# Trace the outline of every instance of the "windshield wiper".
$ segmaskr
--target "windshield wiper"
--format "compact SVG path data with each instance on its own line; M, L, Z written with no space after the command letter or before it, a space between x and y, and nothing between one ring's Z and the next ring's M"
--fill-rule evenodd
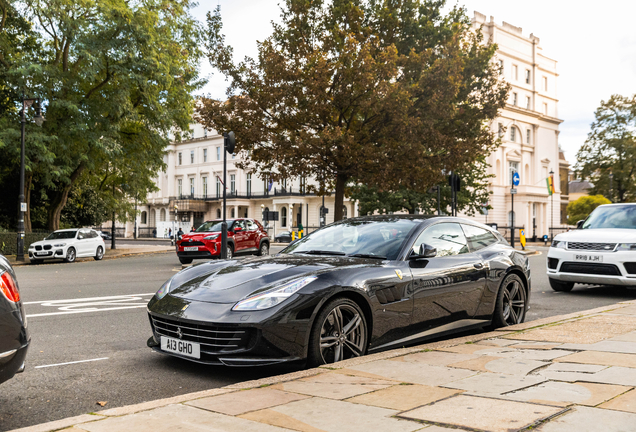
M346 255L349 257L353 257L368 258L386 260L387 258L388 257L372 254L357 253L355 254Z
M295 254L306 254L325 255L331 255L344 256L345 254L344 252L334 251L314 250L310 250L308 251L304 251L292 252Z

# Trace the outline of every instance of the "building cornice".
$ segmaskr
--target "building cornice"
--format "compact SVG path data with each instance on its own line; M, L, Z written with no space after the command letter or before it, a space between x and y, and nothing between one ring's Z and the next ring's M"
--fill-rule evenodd
M557 125L563 122L564 120L544 115L536 111L530 110L513 105L507 103L505 109L516 113L523 114L534 118L552 123L557 124Z

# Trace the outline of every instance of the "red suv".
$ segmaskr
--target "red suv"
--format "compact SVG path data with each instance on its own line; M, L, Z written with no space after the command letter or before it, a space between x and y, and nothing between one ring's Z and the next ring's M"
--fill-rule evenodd
M177 254L181 264L190 264L194 259L217 258L221 256L221 235L222 219L204 222L196 231L185 234L177 242ZM228 237L227 258L229 259L236 254L248 253L263 256L269 254L269 239L266 231L258 221L251 219L236 219L227 221L228 229Z

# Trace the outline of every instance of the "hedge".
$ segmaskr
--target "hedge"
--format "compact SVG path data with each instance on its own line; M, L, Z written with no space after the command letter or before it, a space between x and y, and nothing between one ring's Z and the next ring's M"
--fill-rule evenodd
M0 252L4 255L15 255L17 251L17 232L2 232L0 235ZM30 244L41 240L47 236L47 233L26 233L25 238L24 251L26 256L28 248Z

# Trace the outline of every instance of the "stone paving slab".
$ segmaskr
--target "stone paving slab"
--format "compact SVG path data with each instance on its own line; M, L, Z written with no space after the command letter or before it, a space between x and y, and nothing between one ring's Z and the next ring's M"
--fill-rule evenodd
M308 398L308 396L278 390L270 388L258 388L254 389L206 398L199 399L185 403L188 405L207 410L234 416L248 412L272 407L273 406L288 403L297 400Z
M636 413L636 390L632 390L612 400L602 404L598 407L608 409Z
M565 407L574 404L589 406L595 406L622 394L631 389L631 387L602 384L576 382L578 383L570 383L549 381L535 386L506 394L505 397L514 400L553 405Z
M523 341L507 340L509 339L492 338L494 339L489 339L483 340L476 342L476 344L483 345L494 346L505 347Z
M532 342L520 341L517 343L515 343L511 346L516 349L521 349L542 350L551 350L558 347L562 347L562 344L558 343L533 342Z
M514 348L495 346L487 346L480 344L461 344L461 345L439 348L438 351L448 352L452 353L463 354L486 355L497 355L501 353L514 351Z
M497 356L504 358L509 358L531 360L549 361L561 357L566 356L571 354L571 351L562 350L558 349L548 350L521 349L513 350L497 354Z
M438 387L434 387L414 384L415 385L399 385L347 399L348 402L356 403L403 411L408 410L459 394L462 390L456 390Z
M68 428L75 425L98 420L103 419L104 417L97 415L84 414L79 416L72 417L55 421L18 429L17 429L12 432L21 432L25 431L32 432L46 432Z
M436 386L442 385L474 375L473 371L437 366L432 366L420 363L404 362L396 362L388 360L381 360L349 368L375 374L389 379L398 380L409 383Z
M437 351L430 351L426 352L423 352L411 354L391 359L393 361L400 361L422 363L430 365L443 366L447 366L451 364L477 358L479 358L479 355L467 354L461 354L449 352Z
M636 344L631 342L619 341L606 340L591 344L587 344L567 343L562 345L561 348L566 350L591 351L611 352L615 353L636 354Z
M615 341L636 342L636 331L632 332L610 338L609 340L614 341Z
M621 385L632 386L636 386L636 369L631 368L617 367L612 366L595 373L567 372L563 372L556 370L546 370L540 371L536 374L551 380L567 381L571 382L578 381Z
M636 315L636 306L632 305L633 306L630 306L614 310L610 313L617 314Z
M631 354L604 352L590 351L583 351L555 359L554 362L560 362L584 364L604 365L609 366L621 366L625 367L636 368L636 355Z
M539 376L519 376L490 373L484 373L473 376L467 378L443 385L443 387L464 390L473 394L492 396L497 396L506 393L535 385L546 381L546 378Z
M306 395L340 400L389 387L392 384L371 384L373 383L363 384L331 383L327 382L309 382L301 380L297 380L276 385L273 387L287 391Z
M422 429L423 425L419 423L393 418L399 411L348 402L321 398L311 398L272 408L271 410L288 416L303 423L326 432L357 432L361 431L394 432L409 432Z
M409 411L400 414L399 417L438 423L452 426L456 426L495 432L507 432L529 426L542 419L560 412L561 408L549 406L468 396L460 395L445 400Z
M599 372L604 369L608 368L610 366L595 364L573 363L553 363L541 371L537 371L537 375L547 371L550 372L554 371L557 372L569 372L590 373L590 374Z
M537 429L543 432L562 432L566 431L587 432L628 432L633 431L636 424L636 414L595 408L585 407L581 406L575 408L571 411L542 425Z
M88 432L127 432L131 431L140 432L173 432L177 430L191 431L222 432L279 432L290 431L290 429L267 425L236 417L216 413L184 405L170 405L164 407L120 417L111 417L95 422L78 425L79 428Z

